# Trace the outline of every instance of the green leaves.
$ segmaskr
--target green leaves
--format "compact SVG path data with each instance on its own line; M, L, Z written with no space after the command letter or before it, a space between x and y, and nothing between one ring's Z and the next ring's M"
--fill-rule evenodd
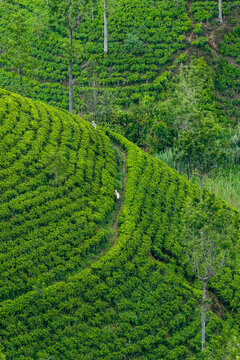
M80 23L84 18L86 14L86 6L90 4L91 3L87 0L49 0L49 5L50 13L53 18L52 21L54 21L53 19L58 20L60 24L62 24L72 28L76 29Z
M22 11L11 15L11 20L6 30L7 34L4 40L3 52L1 56L3 59L7 59L8 67L16 71L16 72L20 77L20 85L22 85L22 80L23 75L27 76L30 70L32 70L34 65L33 59L30 57L31 49L29 41L30 39L30 28L26 18L26 13L23 9Z
M235 225L235 217L230 208L228 208L215 200L213 196L210 196L203 201L198 203L189 201L183 210L183 227L184 225L182 236L185 254L188 259L193 271L198 278L202 280L207 281L218 273L223 267L227 265L230 258L229 254L231 248L236 241L237 235Z
M187 131L190 127L190 122L194 120L195 114L208 109L209 104L208 103L212 101L213 93L213 87L212 70L202 58L200 58L191 62L189 66L185 66L181 68L179 76L175 80L176 83L173 83L169 101L167 104L169 115L168 115L171 120L173 127L180 131ZM209 98L206 98L205 92L207 92Z
M107 139L95 132L91 135L91 128L89 124L80 124L78 120L45 105L26 100L16 95L1 91L2 119L5 123L1 127L0 147L1 151L0 182L1 187L0 196L0 237L2 258L1 269L5 283L2 288L1 296L5 299L20 295L33 288L48 285L57 280L61 279L81 266L84 257L97 252L106 245L108 239L106 232L96 230L105 220L114 205L113 193L115 186L115 159L113 150ZM9 271L12 266L11 281ZM18 260L14 266L13 264L17 256ZM18 249L21 242L21 250Z
M72 40L72 44L69 44L69 40L67 39L66 38L63 42L61 47L63 52L63 56L67 59L66 60L72 59L73 61L77 60L81 60L83 57L83 46L80 42L75 40L75 39Z
M221 126L217 123L207 113L205 116L198 113L196 113L190 125L190 129L187 131L183 131L179 133L179 139L178 137L176 152L178 153L179 159L185 162L189 161L192 171L199 175L203 175L209 173L210 170L215 167L219 167L223 161L225 156L225 150L227 143L226 135Z
M199 357L199 334L198 315L199 291L192 282L186 280L186 272L190 268L183 264L183 246L179 233L182 217L182 209L187 197L196 197L196 189L163 163L142 151L121 136L108 131L112 141L120 144L127 156L127 180L123 206L119 219L117 244L106 253L101 252L108 241L108 234L103 227L113 207L113 194L116 182L116 159L109 138L100 131L93 131L90 124L45 105L3 92L0 96L2 103L7 99L8 106L1 105L2 117L8 119L1 128L1 135L6 142L5 165L0 171L4 181L1 185L3 207L0 222L0 243L3 262L1 266L3 297L11 300L3 301L0 308L2 341L6 349L2 352L11 358L30 357L64 357L71 359L87 358L91 360L98 358L121 360L125 357L140 358L178 359ZM232 220L233 211L225 205L210 198L203 217L199 216L199 205L195 202L192 210L186 211L185 217L196 225L197 230L201 229L210 217L215 220L205 227L211 229L219 223L220 234L232 224L234 239L230 247L234 249L237 242L237 213ZM234 294L235 288L239 288L237 269L232 265L227 274L236 271L234 290L227 282L227 276L212 283L212 291L221 295L228 293L227 301L237 308L239 299ZM216 332L222 334L223 320L214 314L207 334L209 338L217 337ZM50 170L53 161L55 165L64 167L57 187L53 187L55 176ZM27 145L23 134L31 129L33 135L32 140ZM25 152L18 158L19 153L14 151L16 142ZM100 254L99 260L91 264L91 254ZM224 250L229 251L228 237L222 244ZM152 110L145 100L146 111ZM231 264L235 263L232 251Z

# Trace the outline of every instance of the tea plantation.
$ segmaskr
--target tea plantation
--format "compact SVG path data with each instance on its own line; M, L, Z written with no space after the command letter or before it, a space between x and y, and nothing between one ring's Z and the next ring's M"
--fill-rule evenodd
M105 132L98 127L95 131L91 125L80 118L55 109L47 105L1 90L0 95L0 179L1 183L0 208L1 283L0 327L1 353L8 359L62 359L102 360L145 359L209 359L210 354L217 359L227 359L226 352L239 332L240 320L240 291L239 287L240 271L239 257L235 255L239 250L239 213L212 195L205 193L211 200L216 213L230 214L236 234L231 244L231 252L228 264L209 282L206 334L209 352L201 352L201 283L194 276L185 259L181 237L182 209L187 198L199 199L199 190L162 162L146 153L121 136L109 131ZM113 226L119 204L114 204L114 190L117 186L120 190L122 206L118 220L118 236L115 244L107 228ZM126 170L121 175L121 150L126 156ZM126 184L120 189L122 176L126 176Z
M107 241L105 232L99 228L100 224L105 222L108 215L112 210L114 203L111 195L114 190L115 182L116 168L114 151L107 138L91 130L90 125L77 121L66 113L61 113L43 104L33 102L11 94L1 91L1 141L0 145L1 210L1 300L14 298L36 287L48 285L59 280L65 279L68 275L77 271L81 267L85 257L92 252L99 251Z
M146 95L160 102L165 96L171 80L177 73L182 63L188 63L192 56L203 56L214 71L215 91L222 114L236 118L239 114L239 1L235 0L223 1L223 11L224 25L220 26L218 19L218 1L158 0L154 1L144 0L109 1L108 17L109 49L108 54L103 53L103 1L95 1L92 10L88 10L84 20L74 33L74 41L77 49L74 55L73 71L74 83L74 104L75 112L87 113L85 94L93 91L93 83L99 86L101 94L106 91L112 102L125 109L134 104L138 104ZM0 32L1 36L0 79L1 87L26 95L64 109L68 109L68 61L65 49L68 38L68 30L49 15L48 5L53 1L35 0L34 4L28 0L4 1L0 7ZM15 45L19 50L19 54L10 48ZM21 36L16 38L20 31Z

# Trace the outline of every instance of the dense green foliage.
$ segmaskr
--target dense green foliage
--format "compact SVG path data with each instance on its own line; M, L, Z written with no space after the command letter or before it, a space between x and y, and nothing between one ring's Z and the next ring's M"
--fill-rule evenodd
M213 94L215 116L234 126L239 116L239 0L223 1L223 9L224 27L218 22L218 1L156 0L158 1L132 0L111 1L108 14L109 48L108 54L103 53L103 1L94 1L93 10L87 9L85 19L74 32L74 62L73 66L75 111L92 116L92 103L97 91L97 101L101 110L98 114L98 121L109 124L140 146L154 152L172 145L174 132L165 121L162 111L149 111L155 101L154 109L159 109L156 103L171 97L171 89L182 63L189 63L191 56L203 57L212 70ZM65 56L68 39L68 29L52 17L45 0L37 0L37 11L30 0L2 1L0 9L0 29L2 54L0 58L0 81L2 87L48 103L61 108L68 109L68 56ZM16 67L16 60L14 56L8 57L9 40L18 26L26 28L21 38L22 68L22 77ZM10 14L26 20L13 26L9 20ZM141 106L146 100L151 102L148 108Z
M240 101L239 95L240 83L240 69L239 60L240 42L239 40L240 28L238 24L228 35L225 35L224 40L219 46L220 52L223 56L218 62L217 70L215 79L216 83L216 89L219 93L220 97L220 108L224 110L225 114L231 119L233 123L237 120L238 121L240 113L239 111Z
M83 260L89 253L98 251L106 243L107 237L104 231L99 228L113 208L113 201L111 197L115 184L116 168L114 152L110 146L108 139L91 130L89 125L77 122L67 114L61 113L50 107L1 91L1 125L0 160L1 214L0 218L1 240L1 300L15 297L32 289L48 285L58 280L65 279L68 275L77 271L82 265Z
M96 71L101 85L110 86L115 93L120 104L128 105L132 102L137 102L143 93L153 93L155 97L164 87L159 77L161 66L171 59L173 53L184 47L183 42L185 33L192 28L191 22L185 11L186 1L179 5L174 1L158 1L149 8L149 1L140 1L132 0L118 2L109 18L109 32L110 36L109 53L107 57L103 54L102 4L98 1L95 10L95 17L93 21L89 13L84 23L77 31L75 38L84 45L84 56L77 61L74 66L74 76L76 80L76 92L81 96L82 87L89 86L90 81L88 69L88 62L90 57L96 61L97 65ZM37 60L37 66L33 73L34 80L26 91L29 95L56 105L61 101L61 107L67 108L67 97L62 96L68 76L68 60L62 56L64 40L67 36L67 29L53 25L51 29L45 30L37 40L37 34L29 33L28 37L32 47L31 56ZM8 13L18 11L22 2L25 16L32 17L34 11L31 2L21 1L16 3L10 3L2 5L2 34L8 35L5 28ZM44 7L45 1L38 1ZM40 89L44 86L44 94ZM3 68L7 70L8 64ZM3 69L2 76L6 74Z
M180 171L208 173L211 167L216 167L206 180L209 187L225 187L225 174L232 170L231 192L225 199L238 206L240 153L239 119L240 51L239 0L223 0L223 26L218 19L218 0L108 0L109 52L103 53L103 0L85 1L90 6L81 8L85 16L73 33L73 45L69 47L68 30L59 13L52 11L52 0L0 0L0 87L44 102L36 102L0 89L0 359L45 360L49 359L114 360L132 359L153 360L237 360L239 356L240 308L239 212L204 190L203 195L217 219L228 214L234 235L228 241L228 262L209 283L207 297L206 350L201 352L201 282L196 277L189 261L183 225L185 203L189 198L197 205L199 201L199 190L167 165L136 147L131 141L152 153L167 150L161 157L175 167L173 159L182 160ZM97 131L86 120L68 114L68 73L69 59L73 59L74 95L74 112L97 122ZM220 149L228 142L227 165L219 170ZM120 147L127 157L127 173L121 174ZM121 192L121 204L114 204L114 188ZM126 187L120 184L122 177L127 178ZM119 235L114 243L111 235ZM127 136L128 140L110 129ZM100 129L99 124L103 124L106 130Z
M1 134L3 138L1 156L1 177L5 179L1 184L1 225L2 275L3 296L0 309L2 352L9 359L120 359L203 359L205 354L200 354L200 312L201 286L187 266L180 235L182 209L187 197L199 199L199 191L166 165L141 150L121 136L108 131L107 136L99 130L94 131L85 121L41 104L1 90ZM230 328L238 329L239 319L239 261L231 251L231 258L228 264L210 284L212 303L208 309L207 339L211 353L224 346L231 336ZM113 196L116 174L116 160L111 142L119 144L127 156L127 180L122 211L119 218L117 243L106 252L101 252L108 238L101 229L106 221L106 215L113 210ZM220 214L226 209L231 213L236 231L239 232L239 214L224 203L213 199L215 211ZM90 252L99 252L100 259L82 269ZM235 250L239 247L238 234L230 247Z

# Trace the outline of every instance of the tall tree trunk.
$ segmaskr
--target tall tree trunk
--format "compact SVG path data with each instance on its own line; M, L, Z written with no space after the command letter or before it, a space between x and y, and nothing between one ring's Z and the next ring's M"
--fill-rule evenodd
M19 67L19 78L21 90L22 92L23 88L22 90L23 83L23 77L21 65Z
M178 159L177 164L177 171L180 175L180 161Z
M203 175L202 174L198 177L200 177L200 200L203 201Z
M93 103L94 117L95 123L97 120L97 101L96 86L96 82L94 78L93 83Z
M219 20L221 24L223 23L222 10L222 0L219 0L219 5L218 3L219 7Z
M107 6L107 0L104 0L104 53L108 53L108 24L107 20L108 22Z
M72 70L73 64L72 57L72 53L70 53L69 62L69 112L72 113L73 113L73 77ZM72 29L73 28L69 27L69 39L70 49L72 46ZM69 50L72 51L72 49Z
M203 291L202 302L201 320L202 330L202 350L206 349L205 348L205 309L206 311L205 307L206 295L206 290L207 280L202 280Z
M96 19L95 18L94 11L94 7L92 7L92 20Z

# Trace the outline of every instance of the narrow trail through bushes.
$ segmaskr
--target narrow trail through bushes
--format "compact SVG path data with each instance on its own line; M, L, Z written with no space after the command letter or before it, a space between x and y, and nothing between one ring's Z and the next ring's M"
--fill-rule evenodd
M113 218L109 224L113 232L111 236L111 240L109 238L109 246L105 249L104 249L90 259L89 260L82 270L89 268L96 263L101 259L116 245L118 236L118 221L123 205L125 194L125 188L127 176L126 165L126 154L121 150L119 146L113 143L112 144L113 148L119 153L119 158L121 153L123 162L121 172L122 170L122 175L121 179L122 187L120 197L120 204L117 204L117 209L115 208L114 214ZM111 245L110 246L110 241L111 241Z
M122 183L122 191L120 197L120 206L117 213L116 218L113 225L114 235L114 241L112 247L114 247L115 246L117 242L118 232L118 222L119 216L121 212L124 200L125 193L126 177L127 177L126 172L126 155L125 153L121 151L120 147L116 145L113 145L116 150L120 153L121 153L123 160L122 170L123 174Z

